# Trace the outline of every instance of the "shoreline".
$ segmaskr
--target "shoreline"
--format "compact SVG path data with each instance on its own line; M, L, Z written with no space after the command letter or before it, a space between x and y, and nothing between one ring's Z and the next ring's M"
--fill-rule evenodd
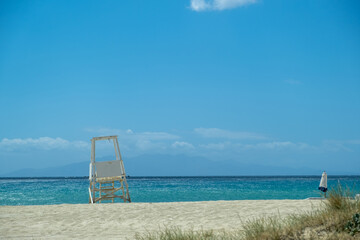
M283 217L293 214L314 210L321 206L322 201L314 200L242 200L222 201L177 202L145 203L138 203L92 204L27 205L9 206L0 206L0 232L3 239L31 239L36 238L65 239L78 238L82 239L93 238L122 239L134 239L135 233L144 234L166 228L178 227L184 230L201 230L230 231L239 230L246 221L257 218L276 215Z
M126 177L130 179L156 178L287 178L292 177L296 178L298 177L313 178L320 179L321 176L317 174L292 175L278 175L273 175L212 175L206 176L208 175L200 176L195 175L185 176L149 176L127 175ZM24 177L18 176L11 176L1 175L0 180L15 179L52 179L89 179L89 176L33 176ZM352 178L359 178L360 176L359 174L336 174L334 175L328 175L328 179L331 178L347 177Z

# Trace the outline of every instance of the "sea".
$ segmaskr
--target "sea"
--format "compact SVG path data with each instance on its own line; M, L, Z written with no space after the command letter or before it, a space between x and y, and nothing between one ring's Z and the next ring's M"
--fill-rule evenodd
M128 177L129 192L132 202L171 202L194 201L240 200L281 199L305 199L311 197L322 197L321 193L318 189L320 180L320 176L218 176L202 177ZM65 204L84 204L88 203L88 193L89 181L87 177L70 177L66 178L0 178L0 205L42 205ZM344 189L349 189L352 194L360 193L360 176L328 176L328 189L335 188L339 185Z

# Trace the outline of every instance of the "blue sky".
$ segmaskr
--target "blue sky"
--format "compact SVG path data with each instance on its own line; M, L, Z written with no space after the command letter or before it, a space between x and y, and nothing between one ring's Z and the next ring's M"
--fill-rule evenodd
M89 139L95 136L118 134L124 159L145 155L182 155L191 158L202 157L210 162L217 161L260 164L266 166L324 169L331 173L360 174L360 3L356 1L298 1L238 0L115 1L0 1L0 161L1 167L0 174L24 168L39 168L56 166L90 160ZM106 155L107 146L100 147L100 155Z

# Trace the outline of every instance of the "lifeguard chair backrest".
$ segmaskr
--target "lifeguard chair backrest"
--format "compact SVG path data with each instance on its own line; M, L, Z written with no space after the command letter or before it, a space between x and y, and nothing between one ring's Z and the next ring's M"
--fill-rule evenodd
M122 176L126 173L125 172L120 160L117 160L113 161L109 161L99 162L95 162L95 167L96 177L98 178L111 177Z

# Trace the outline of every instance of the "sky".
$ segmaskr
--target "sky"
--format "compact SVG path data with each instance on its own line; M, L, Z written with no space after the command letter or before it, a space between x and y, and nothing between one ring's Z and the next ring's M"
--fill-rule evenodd
M48 168L90 160L90 139L97 136L118 135L125 166L127 160L160 156L180 156L191 159L201 158L209 163L257 164L262 166L325 170L330 174L360 174L360 1L312 0L181 0L83 1L20 1L2 0L0 4L0 163L0 175L26 168ZM104 142L98 145L98 157L106 157L110 148ZM226 170L217 174L227 175Z

